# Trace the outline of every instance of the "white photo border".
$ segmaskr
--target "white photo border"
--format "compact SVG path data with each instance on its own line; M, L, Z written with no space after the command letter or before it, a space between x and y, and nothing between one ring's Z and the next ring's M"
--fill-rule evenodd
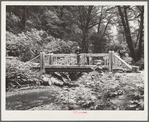
M148 118L148 32L148 3L144 1L133 2L133 1L128 2L126 1L121 2L109 1L101 1L103 2L97 1L94 2L90 1L71 1L73 2L67 1L2 1L1 4L1 60L1 110L1 120L4 121L19 121L17 120L24 121L47 121L58 120L56 121L65 120L83 120L91 121L89 120L101 121L99 120L106 121L114 121L112 120L119 121L121 120L126 121L146 121ZM144 5L145 12L144 21L145 27L144 25L145 35L144 53L145 57L145 86L144 84L145 94L144 92L145 100L144 98L145 106L144 111L98 111L89 111L88 110L86 114L74 114L73 111L19 111L10 111L6 110L5 105L6 107L5 84L5 71L6 57L5 58L6 45L6 5L99 5L97 4L102 5Z

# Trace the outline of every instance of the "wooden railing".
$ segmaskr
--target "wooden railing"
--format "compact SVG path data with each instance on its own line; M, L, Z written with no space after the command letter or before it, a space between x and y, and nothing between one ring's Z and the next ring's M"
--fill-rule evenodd
M134 72L138 72L139 71L139 67L137 66L132 66L130 65L117 55L115 55L117 54L113 52L115 51L109 51L109 63L110 61L109 66L109 70L112 71L114 69L119 69L119 68L123 69L127 69Z
M112 71L113 69L117 69L121 67L122 68L124 68L132 70L132 66L131 66L122 59L117 55L113 52L115 51L109 51L109 70Z
M72 66L72 67L74 66L79 68L79 66L91 66L95 65L100 62L102 62L101 65L108 67L109 71L114 71L112 70L120 67L122 68L126 68L130 70L137 70L135 69L139 67L133 66L132 66L127 63L117 55L113 52L115 51L109 51L109 53L89 53L73 54L46 54L43 52L40 53L40 68L41 70L45 69L46 66L68 66L68 68Z
M77 66L90 65L96 65L96 64L99 60L103 60L103 65L107 65L108 67L109 59L109 54L107 53L98 53L94 54L90 53L72 54L46 54L43 52L41 52L40 55L40 65L41 69L44 69L45 67L45 65L52 65L59 66L57 65L62 66L62 65L65 66L74 66L79 65Z

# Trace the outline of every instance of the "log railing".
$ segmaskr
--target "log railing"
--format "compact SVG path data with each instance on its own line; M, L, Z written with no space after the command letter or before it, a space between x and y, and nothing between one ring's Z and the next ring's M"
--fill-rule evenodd
M113 68L120 67L128 68L128 69L132 70L132 66L131 66L118 56L114 54L113 60L114 64L113 63Z
M95 65L98 61L99 60L103 60L103 65L107 65L108 67L109 60L108 56L109 57L108 53L95 53L97 54L89 53L73 54L46 54L43 52L41 52L40 55L40 68L43 69L45 68L45 65L52 65L59 66L57 65L70 66L76 66L91 65Z
M115 51L109 51L109 71L112 71L114 69L120 69L118 68L125 69L123 68L128 69L132 70L132 66L131 66L122 59L117 55L113 52Z
M139 71L139 67L138 66L134 66L130 65L117 55L115 55L117 54L113 52L115 51L110 51L109 54L110 55L112 56L108 59L112 60L110 61L111 63L111 69L110 70L122 68L120 69L127 69L134 72L138 72Z
M52 66L83 66L89 65L88 66L96 65L96 63L102 60L102 64L100 65L104 65L108 67L109 69L109 71L113 71L113 69L115 69L119 67L124 68L130 69L131 70L135 70L139 68L135 66L132 66L127 63L117 55L113 52L115 51L109 51L109 53L89 53L73 54L46 54L43 52L40 53L40 68L41 70L45 69L45 65Z

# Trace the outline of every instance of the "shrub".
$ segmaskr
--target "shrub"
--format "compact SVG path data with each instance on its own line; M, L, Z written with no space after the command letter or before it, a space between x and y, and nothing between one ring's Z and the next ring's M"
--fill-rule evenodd
M14 14L11 12L12 13L6 12L6 30L11 32L15 34L19 33L20 31L21 33L21 28L19 27L20 21L19 17Z
M44 45L45 47L47 41L46 40L46 32L41 30L41 31L35 29L31 29L31 31L23 32L17 35L17 36L10 32L6 32L6 40L7 54L9 55L11 51L11 56L15 56L20 57L18 58L22 61L27 61L38 55L44 48Z
M29 84L27 83L36 84L41 80L37 79L39 78L38 75L39 74L37 70L34 71L30 69L31 65L30 63L26 63L22 62L15 58L11 59L7 59L6 62L6 88L11 87L13 86L11 85L18 86L22 84Z
M51 39L53 40L47 44L46 48L46 52L49 53L64 53L68 54L69 53L73 53L74 52L73 49L75 47L78 45L77 42L67 41L69 42L67 42L63 40L54 38L55 39Z
M7 51L6 49L6 55L14 56L18 56L19 54L19 49L18 51L19 48L18 37L12 33L7 31L6 34L6 47Z
M11 56L15 56L19 57L20 60L25 62L26 61L30 60L36 56L42 51L45 51L47 53L72 53L73 51L72 47L73 48L77 46L77 44L76 42L68 41L67 42L63 40L55 38L51 36L48 36L46 32L41 30L40 31L35 29L31 29L31 31L23 32L17 35L17 36L10 32L6 32L6 39L7 55Z
M42 35L47 32L45 32L41 30L42 31L35 30L37 29L32 29L31 32L27 31L28 32L23 32L20 34L18 34L18 41L20 42L20 46L24 47L23 48L22 53L21 51L22 55L19 57L21 57L21 61L27 61L38 55L39 55L40 51L42 51L44 48L44 44L46 43L45 41L45 37L43 36Z

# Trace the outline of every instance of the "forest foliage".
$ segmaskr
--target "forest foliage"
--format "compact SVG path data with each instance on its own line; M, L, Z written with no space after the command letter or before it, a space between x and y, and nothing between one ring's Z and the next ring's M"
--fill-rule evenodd
M125 54L127 52L135 63L145 56L143 55L144 51L144 6L6 6L6 31L7 54L19 57L22 61L26 61L38 55L40 51L44 51L44 49L49 49L48 52L53 53L70 53L75 51L76 45L80 45L82 52L89 53L87 52L100 53L107 52L110 50L118 51L122 49ZM46 45L50 45L49 47ZM73 47L73 51L71 50Z
M26 64L24 62L28 61L39 55L42 50L46 53L75 53L77 46L81 47L83 53L108 53L109 49L119 53L120 55L127 63L132 64L132 63L140 66L140 69L143 69L144 61L144 6L7 6L6 9L6 56L13 56L17 57L21 61L15 62L11 61L7 61L7 65L6 69L8 70L7 78L9 79L13 74L10 70L15 68L15 74L18 74L20 71L18 67L17 63L20 64L22 60L23 62L22 66L26 67ZM26 77L27 75L23 75Z

